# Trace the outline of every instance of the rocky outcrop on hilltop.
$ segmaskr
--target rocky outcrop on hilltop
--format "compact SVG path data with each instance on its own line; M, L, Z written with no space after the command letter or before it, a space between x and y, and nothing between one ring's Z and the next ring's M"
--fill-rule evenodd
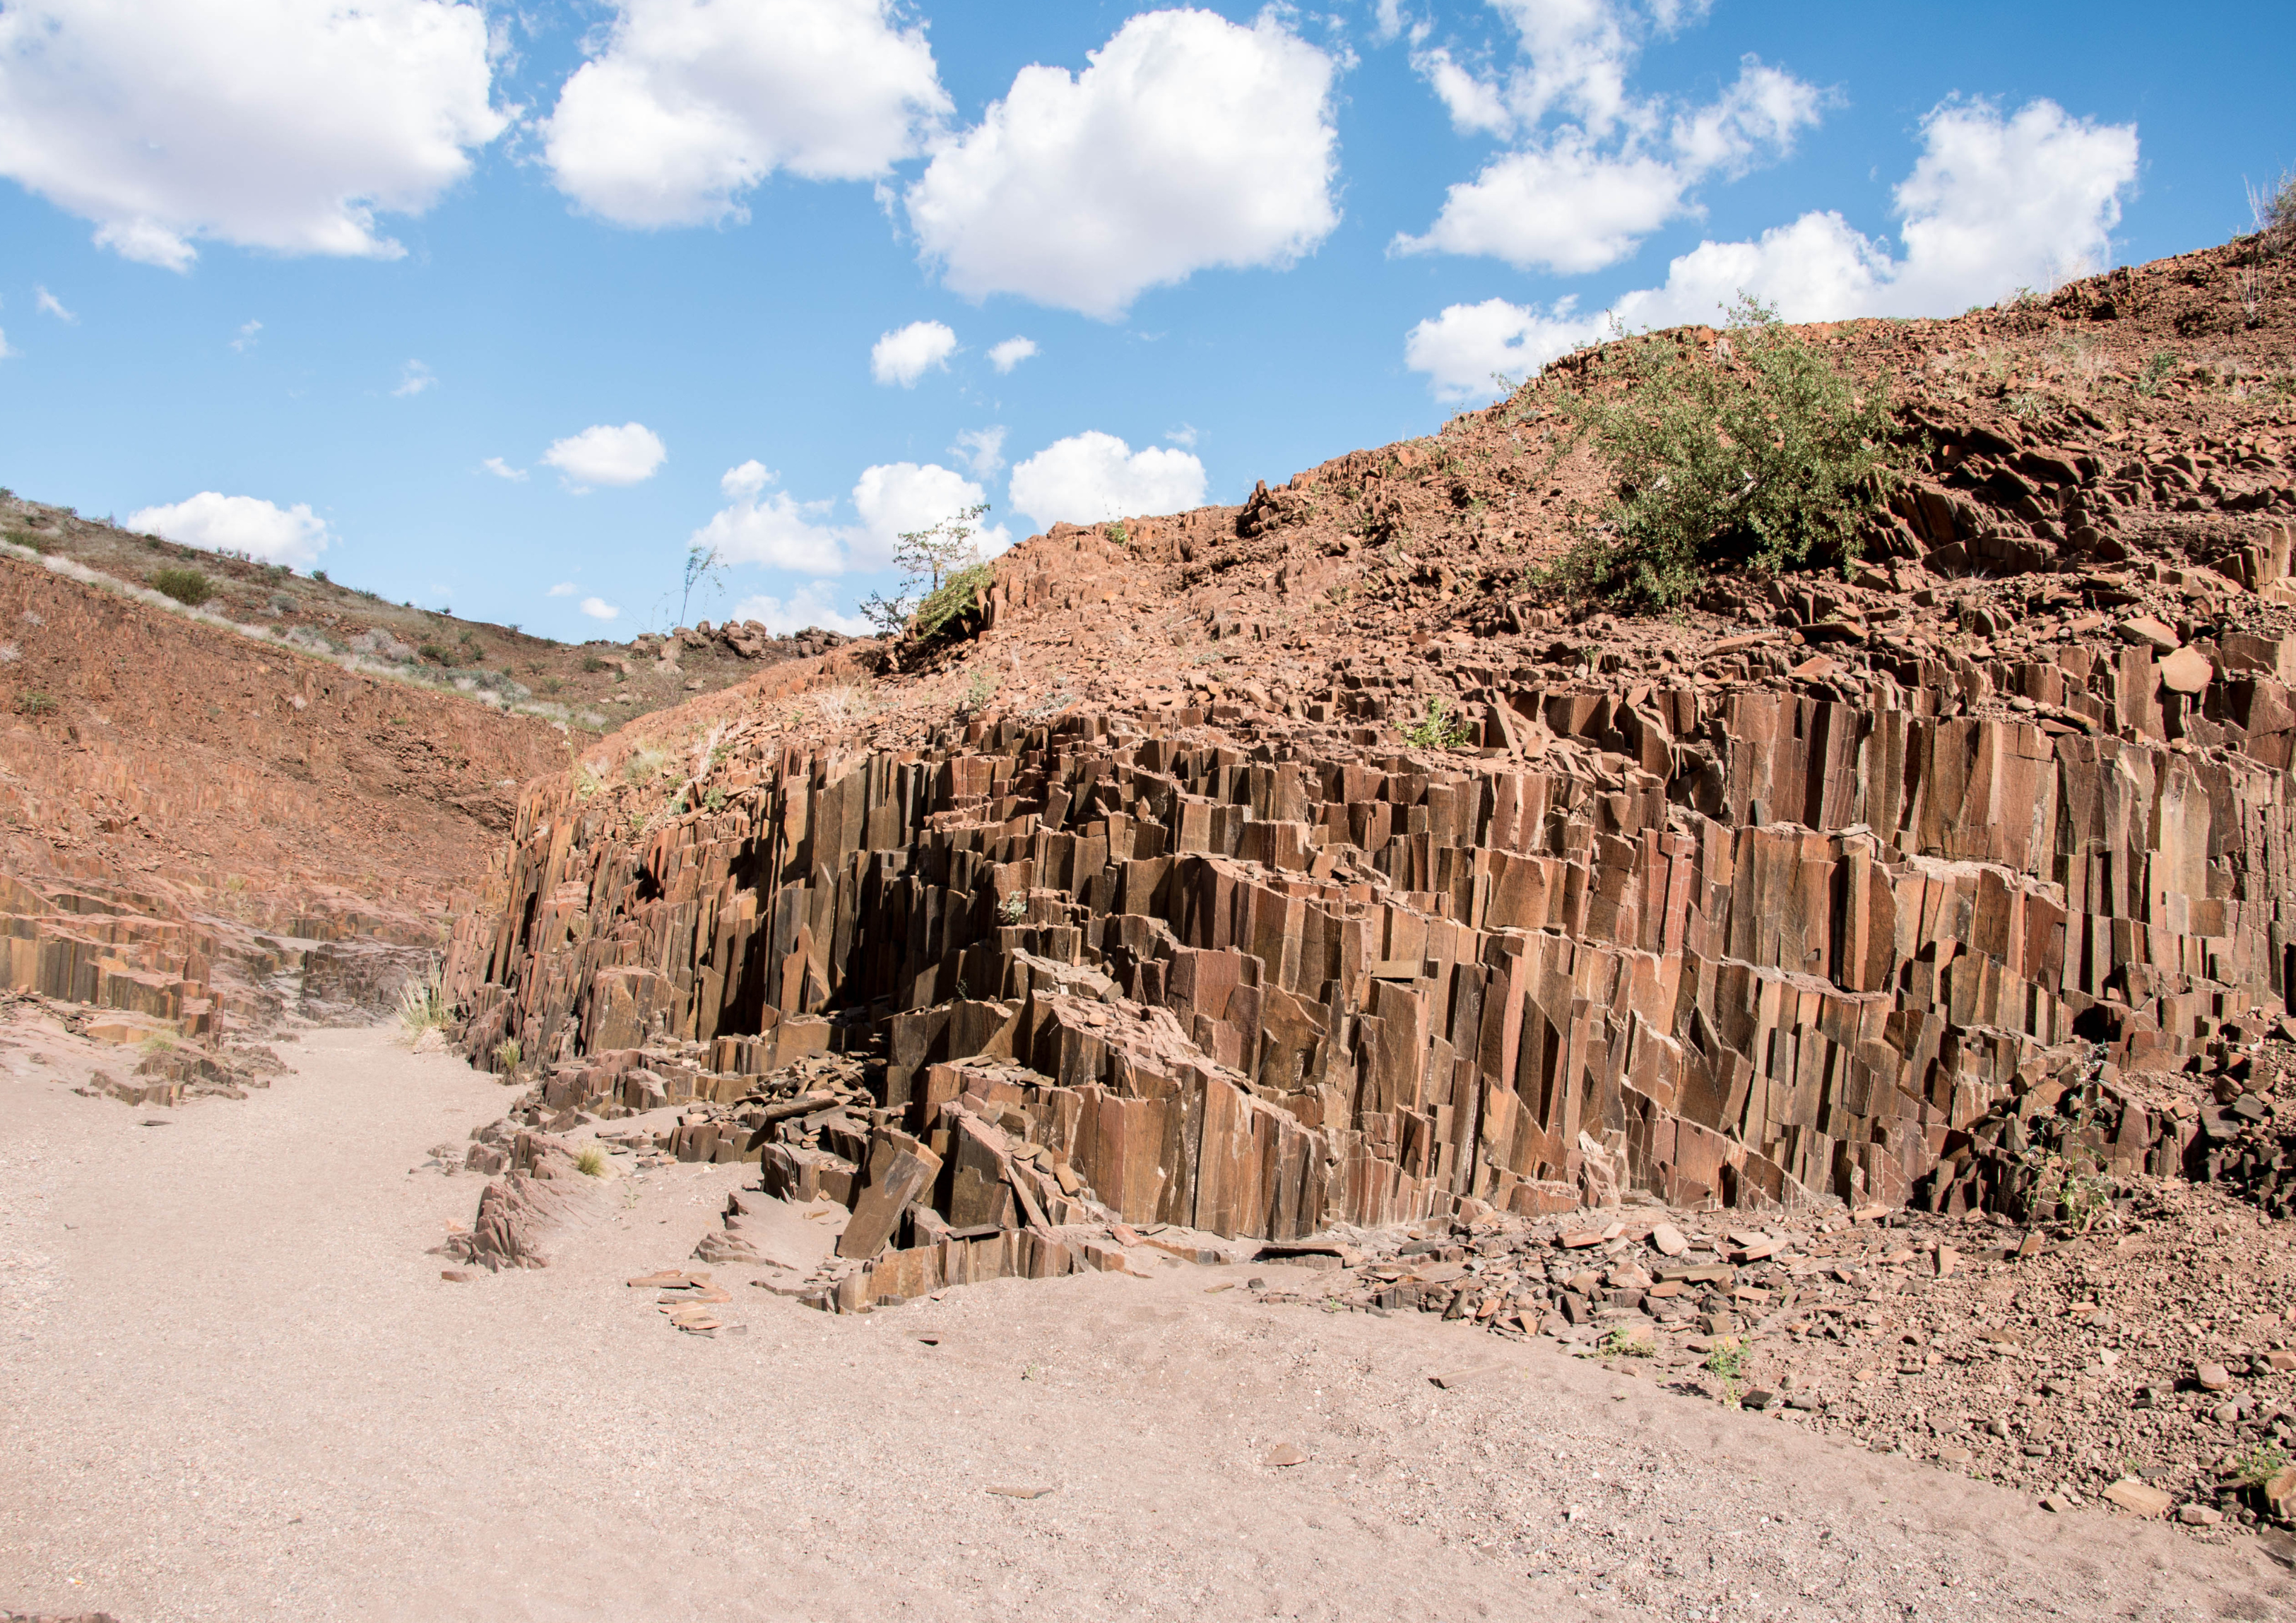
M766 1100L790 1057L833 1050L877 1062L865 1137L826 1146L794 1116L750 1128L745 1149L879 1208L874 1268L897 1294L950 1275L949 1228L1059 1237L1079 1224L1162 1225L1290 1242L1324 1229L1611 1205L1630 1193L1751 1211L1841 1202L2046 1214L2075 1181L2181 1171L2206 1135L2148 1078L2219 1075L2292 1004L2289 749L2296 720L2289 392L2259 363L2289 320L2282 280L2224 324L2234 250L2123 273L1956 323L1848 323L1808 335L1860 376L1889 381L1916 466L1847 576L1719 577L1692 611L1637 621L1556 598L1537 567L1598 514L1607 475L1559 432L1554 391L1587 386L1585 357L1430 439L1342 457L1234 507L1053 532L1014 549L939 643L842 651L628 733L528 792L488 903L458 924L449 983L481 1062L537 1074L536 1111L611 1113L683 1097ZM2084 1114L2047 1143L2056 1183L2005 1127L2073 1096Z

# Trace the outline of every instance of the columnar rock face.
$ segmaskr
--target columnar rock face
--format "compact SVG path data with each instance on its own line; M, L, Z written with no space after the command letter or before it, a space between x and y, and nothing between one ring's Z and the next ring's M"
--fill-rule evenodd
M1061 1226L1079 1208L1243 1237L1610 1201L1629 1187L1695 1202L2017 1203L2039 1184L2039 1164L2174 1170L2213 1132L2140 1079L2226 1055L2294 1006L2288 770L2296 734L2296 428L2280 398L2205 367L2162 370L2202 331L2262 373L2296 305L2235 308L2237 244L1947 323L1847 323L1802 330L1814 355L1891 391L1907 468L1842 568L1777 576L1725 570L1668 617L1626 621L1562 595L1538 566L1587 534L1623 479L1572 435L1563 395L1615 382L1590 351L1429 438L1339 457L1234 507L1051 531L1009 552L939 640L840 650L878 688L816 701L797 663L692 713L696 766L676 778L635 727L583 776L532 785L493 889L456 930L451 985L484 1062L542 1068L548 1109L692 1094L750 1111L772 1183L866 1197L884 1168L937 1158L928 1209L946 1226ZM827 1050L882 1058L869 1130L766 1116L786 1102L750 1084L791 1058ZM1685 351L1733 365L1720 333L1677 333ZM1974 357L1991 357L2032 385L2011 394Z
M2103 1042L2123 1069L2177 1069L2241 1013L2289 1006L2288 712L2277 646L2219 656L2197 700L2167 684L2148 643L2077 644L2052 665L1881 660L1757 686L1769 644L1717 656L1742 685L1517 685L1509 673L1463 668L1458 679L1491 703L1482 753L1399 753L1378 744L1383 694L1342 673L1324 702L1348 728L1309 748L1280 729L1185 709L970 724L915 750L846 757L726 749L709 782L723 807L657 821L641 839L560 778L529 791L498 902L459 926L449 975L482 1056L507 1037L547 1062L669 1038L710 1045L714 1070L757 1073L806 1050L883 1040L887 1124L921 1135L988 1110L1125 1218L1272 1238L1455 1212L1467 1201L1527 1213L1647 1188L1678 1204L1905 1200L1969 1126L2083 1043ZM1937 715L1970 693L2032 695L2047 717Z

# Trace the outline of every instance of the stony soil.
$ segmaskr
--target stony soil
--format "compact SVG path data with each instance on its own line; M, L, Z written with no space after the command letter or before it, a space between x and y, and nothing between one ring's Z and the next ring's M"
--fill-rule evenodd
M442 915L455 889L475 884L511 818L521 783L565 759L562 736L538 718L504 714L454 696L354 674L318 659L160 612L15 559L0 559L0 866L19 878L80 880L169 899L181 913L212 913L283 930L298 914L387 914L410 924Z
M681 1335L635 1277L686 1259L749 1167L677 1166L600 1180L552 1268L449 1283L428 1249L466 1217L477 1179L422 1169L427 1153L497 1113L504 1092L445 1055L411 1055L385 1031L308 1032L286 1048L295 1069L256 1098L150 1111L72 1093L70 1040L23 1021L0 1052L0 1447L15 1464L0 1480L0 1605L147 1620L198 1618L977 1617L1898 1619L2273 1617L2296 1602L2296 1582L2249 1541L2210 1544L2086 1505L2054 1515L1996 1487L1622 1376L1535 1343L1513 1347L1432 1319L1268 1304L1307 1270L1158 1264L1150 1274L986 1285L866 1316L818 1314L722 1269L724 1330ZM819 1209L785 1209L759 1233L761 1248L801 1266L828 1244Z

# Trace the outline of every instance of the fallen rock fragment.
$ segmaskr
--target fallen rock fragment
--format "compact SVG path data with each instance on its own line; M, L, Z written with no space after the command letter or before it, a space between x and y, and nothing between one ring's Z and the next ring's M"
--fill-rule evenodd
M2152 1485L2134 1478L2124 1477L2113 1482L2103 1490L2103 1498L2136 1514L2153 1518L2164 1517L2175 1505L2174 1496Z

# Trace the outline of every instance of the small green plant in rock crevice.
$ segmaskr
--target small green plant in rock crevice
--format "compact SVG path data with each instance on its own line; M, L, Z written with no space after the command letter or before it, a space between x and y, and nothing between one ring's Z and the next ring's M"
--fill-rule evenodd
M1586 530L1546 578L1567 594L1665 609L1693 596L1717 569L1744 565L1768 571L1844 563L1860 554L1859 531L1910 463L1911 448L1894 440L1885 383L1862 383L1839 370L1767 307L1743 295L1730 311L1729 330L1710 353L1677 334L1624 339L1604 349L1582 389L1562 396L1556 407L1567 428L1553 458L1588 442L1611 471L1617 488L1600 527Z
M1719 1381L1723 1389L1723 1402L1736 1407L1742 1389L1744 1376L1745 1348L1741 1340L1732 1338L1715 1340L1704 1362L1705 1370Z
M1413 749L1455 750L1468 747L1473 736L1472 731L1464 717L1449 717L1447 701L1439 697L1431 700L1425 717L1422 720L1402 728L1405 742Z
M505 1075L515 1073L523 1056L520 1040L510 1037L496 1044L493 1055L498 1073Z

